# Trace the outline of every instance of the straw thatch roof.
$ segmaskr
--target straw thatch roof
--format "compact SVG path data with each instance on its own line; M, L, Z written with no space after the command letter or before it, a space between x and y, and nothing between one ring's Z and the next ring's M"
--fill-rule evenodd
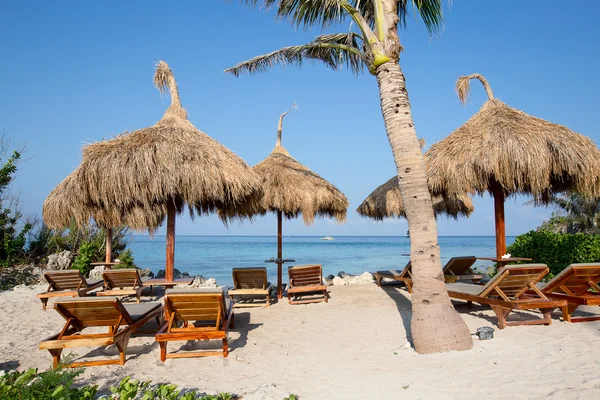
M489 98L478 112L462 126L441 141L431 146L425 155L428 160L429 185L434 193L450 194L491 192L491 186L498 182L507 196L518 193L531 194L539 201L547 201L549 194L566 191L575 191L590 197L597 197L600 193L599 186L600 168L600 152L592 140L563 126L554 124L512 108L494 97L487 81L479 73L459 78L456 88L461 101L465 102L469 94L469 79L480 79L486 90Z
M126 225L139 230L147 229L151 232L155 231L162 223L166 214L166 209L164 205L155 207L152 213L135 206L125 211L114 209L106 210L93 205L81 197L82 190L76 179L77 170L72 173L51 191L44 203L42 213L45 224L52 229L58 229L69 226L73 220L79 227L88 225L93 217L98 225L106 228L121 225Z
M136 209L142 213L153 213L169 202L173 202L178 212L187 204L192 215L208 213L217 210L224 210L227 217L249 214L258 208L262 192L259 178L243 160L227 148L197 129L187 118L187 114L180 102L178 88L169 66L162 61L157 64L154 82L161 92L168 90L171 95L171 104L160 121L154 126L122 135L114 139L91 144L84 148L82 162L76 173L78 182L82 182L82 197L99 207L108 210L119 209L121 214L136 213Z
M389 180L375 189L360 205L356 211L362 216L381 221L385 218L401 217L406 218L405 211L398 183L398 177L394 176ZM446 197L432 195L432 200L435 216L446 215L456 219L460 216L468 217L473 212L474 208L471 198L468 195L463 194Z
M313 222L316 216L323 216L332 217L341 222L345 221L349 204L345 195L334 186L293 158L281 144L282 121L284 116L292 110L290 110L280 116L278 128L278 136L276 145L268 157L252 168L260 177L264 193L261 203L261 213L281 211L286 218L296 218L301 214L306 225Z

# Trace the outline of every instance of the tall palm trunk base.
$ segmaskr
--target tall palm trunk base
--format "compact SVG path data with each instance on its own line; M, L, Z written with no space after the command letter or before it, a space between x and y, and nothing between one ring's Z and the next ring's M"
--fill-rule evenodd
M376 71L380 94L381 107L388 137L392 150L398 173L399 186L409 226L411 245L411 259L413 271L413 284L411 329L415 350L420 353L432 353L453 350L467 350L473 347L471 335L465 323L453 307L445 287L441 264L436 225L430 193L427 183L426 168L414 125L404 76L398 62L390 61L379 66Z

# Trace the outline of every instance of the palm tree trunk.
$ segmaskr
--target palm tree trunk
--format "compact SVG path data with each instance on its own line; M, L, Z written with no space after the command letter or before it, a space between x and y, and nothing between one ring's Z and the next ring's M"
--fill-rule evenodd
M376 75L379 87L381 107L388 137L392 150L397 169L400 190L409 226L411 246L411 260L413 271L412 316L411 325L413 343L416 351L420 353L433 353L451 350L467 350L473 347L470 333L464 321L453 308L446 290L442 273L436 223L426 177L426 168L414 125L404 76L398 63L391 61L383 64L377 68Z

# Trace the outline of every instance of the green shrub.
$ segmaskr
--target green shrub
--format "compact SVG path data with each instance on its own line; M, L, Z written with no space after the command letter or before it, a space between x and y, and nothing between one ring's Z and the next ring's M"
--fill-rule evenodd
M132 252L131 249L127 249L121 253L118 257L119 260L121 264L117 264L114 268L137 268L137 267L134 262L134 257Z
M514 243L507 248L507 252L516 257L524 257L531 258L536 263L545 263L550 269L551 274L556 275L571 263L587 263L600 261L600 235L593 235L580 233L570 234L555 233L547 230L542 230L538 231L531 231L516 238Z
M183 393L176 385L172 384L163 383L152 386L150 381L141 382L141 381L125 377L119 382L118 386L109 388L113 394L111 399L128 400L138 399L147 400L235 400L238 396L228 393L220 393L216 395L206 395L194 390L190 390Z
M72 400L78 400L93 399L97 391L97 386L86 386L77 388L73 386L74 379L84 371L81 369L67 370L57 369L39 373L34 368L21 372L10 372L0 377L0 398L6 400L37 400L41 399Z
M80 271L84 276L88 276L89 273L93 267L89 264L95 261L98 257L97 256L98 249L94 243L83 243L80 247L77 255L72 264L72 269L76 269Z

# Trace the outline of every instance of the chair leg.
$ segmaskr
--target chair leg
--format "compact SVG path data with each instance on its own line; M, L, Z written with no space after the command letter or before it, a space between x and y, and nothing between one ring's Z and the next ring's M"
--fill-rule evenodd
M499 306L491 306L491 307L497 316L498 320L498 325L499 329L504 329L506 326L506 318L511 311L511 309L509 309Z
M270 305L270 297L268 294L266 297L266 307L269 307Z
M381 288L381 281L382 277L380 276L376 276L376 282L379 288L380 286Z
M228 342L227 338L224 338L222 339L223 343L223 356L225 359L228 355L229 351L228 346Z
M325 290L324 293L325 302L328 303L328 298L329 298L327 290Z
M551 325L552 321L551 316L551 314L554 309L552 308L541 308L539 309L543 316L543 320L545 321L545 325Z
M46 298L42 298L40 299L42 303L42 310L46 310L48 301L50 299Z
M159 342L160 350L160 359L163 363L166 359L167 349L167 343L166 341L164 342Z
M48 349L53 358L53 367L55 370L58 366L60 362L61 352L62 354L62 349Z
M467 305L468 309L473 309L473 302L471 301L467 301Z

